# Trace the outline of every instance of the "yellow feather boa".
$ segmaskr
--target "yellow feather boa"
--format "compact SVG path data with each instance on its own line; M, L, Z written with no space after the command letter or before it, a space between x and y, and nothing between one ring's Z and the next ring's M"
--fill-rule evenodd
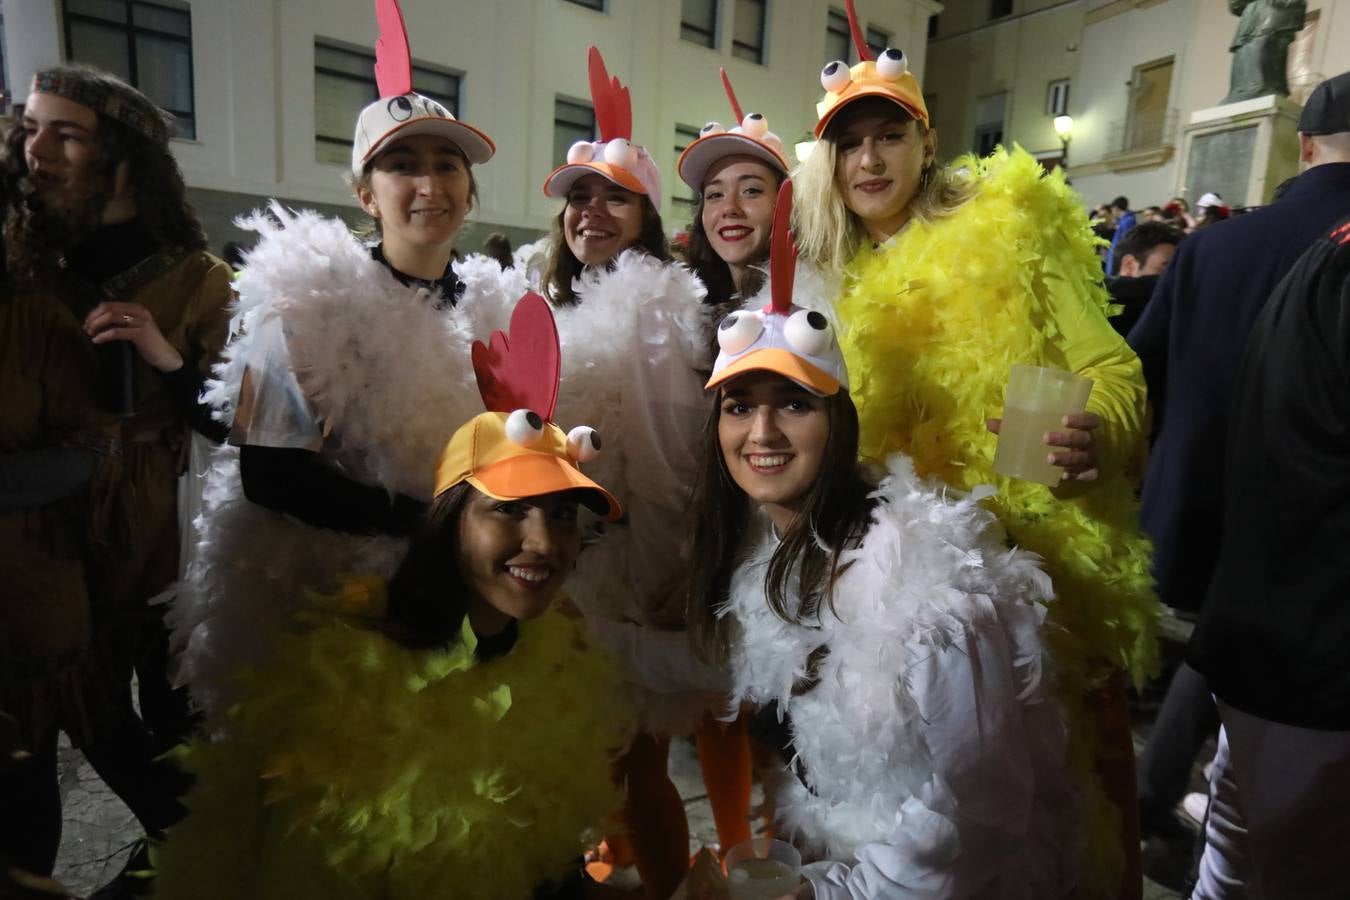
M950 216L931 223L914 222L880 250L865 250L850 267L844 292L836 305L842 342L860 416L863 454L878 460L897 450L911 455L920 474L935 475L961 490L992 483L999 491L990 501L1016 543L1043 556L1057 593L1048 613L1047 640L1053 652L1060 691L1073 723L1075 764L1088 788L1090 813L1095 820L1087 870L1109 884L1122 863L1111 843L1115 815L1090 773L1093 743L1083 697L1116 668L1128 670L1138 682L1157 670L1156 624L1161 609L1152 588L1149 543L1137 527L1137 502L1123 462L1138 439L1139 420L1103 424L1099 439L1115 432L1118 448L1105 443L1102 479L1067 499L1056 498L1046 486L997 476L991 469L996 440L986 429L986 417L1001 415L1003 390L1013 363L1066 367L1064 350L1088 320L1093 329L1104 328L1108 302L1092 235L1078 200L1058 173L1047 177L1027 152L1000 150L984 161L967 156L952 165L968 168L979 183L976 196ZM1126 393L1142 407L1142 377L1133 363L1138 384Z
M155 852L156 896L191 900L404 897L524 900L544 881L562 878L576 864L590 829L599 829L622 800L611 774L611 760L624 744L632 718L612 697L619 674L603 653L586 646L578 623L550 612L536 621L521 623L518 641L506 656L479 664L474 658L475 638L466 621L460 643L446 651L409 651L380 633L331 616L315 629L286 637L273 663L247 677L246 698L216 723L222 739L193 744L181 753L198 780L187 801L190 813ZM352 581L329 608L350 612L382 604L382 584Z

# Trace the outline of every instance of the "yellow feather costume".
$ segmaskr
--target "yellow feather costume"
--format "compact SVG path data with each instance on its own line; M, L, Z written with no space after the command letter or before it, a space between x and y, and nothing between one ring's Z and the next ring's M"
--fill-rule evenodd
M198 781L188 797L189 815L155 852L156 897L194 900L399 897L525 900L544 881L559 879L575 868L589 830L600 828L622 799L611 775L611 759L626 741L629 719L608 700L619 677L604 653L586 647L579 624L553 612L521 625L517 642L505 656L481 663L475 659L476 640L466 621L459 644L445 651L409 651L376 630L330 615L312 630L286 636L269 666L247 676L246 696L216 723L221 740L195 743L182 752ZM351 582L329 607L349 612L383 605L383 585L377 581Z
M914 221L881 248L864 250L852 264L837 309L843 345L861 422L863 454L878 460L898 450L912 457L918 473L935 475L960 490L993 483L999 491L990 501L1016 543L1043 556L1057 592L1046 619L1060 690L1073 722L1075 763L1089 788L1090 813L1102 827L1093 829L1086 872L1108 884L1120 874L1121 858L1109 845L1115 813L1089 774L1093 749L1083 697L1117 668L1130 671L1137 683L1157 670L1156 623L1161 609L1152 588L1149 544L1138 528L1134 485L1126 473L1140 443L1146 394L1139 361L1105 319L1108 303L1093 238L1079 203L1059 172L1046 177L1035 159L1018 147L982 160L967 156L952 165L969 169L979 186L973 198L950 216L928 223ZM1003 393L1012 364L1043 365L1076 371L1095 380L1088 409L1103 418L1095 435L1102 464L1099 480L1056 490L992 473L996 437L987 431L985 418L1001 416Z

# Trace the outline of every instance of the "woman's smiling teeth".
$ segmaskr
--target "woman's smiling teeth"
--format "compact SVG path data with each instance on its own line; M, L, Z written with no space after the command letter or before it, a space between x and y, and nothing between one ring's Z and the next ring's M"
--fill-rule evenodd
M751 234L753 230L749 226L739 225L734 226L726 226L718 230L718 234L723 240L732 241L743 239Z
M782 468L792 459L792 454L752 454L747 457L749 463L755 470L770 470Z
M605 240L615 236L615 232L603 230L591 227L584 227L577 232L583 239L598 240Z
M507 565L507 569L510 574L519 579L531 583L541 583L549 579L552 573L551 568L544 566L532 566L528 567Z

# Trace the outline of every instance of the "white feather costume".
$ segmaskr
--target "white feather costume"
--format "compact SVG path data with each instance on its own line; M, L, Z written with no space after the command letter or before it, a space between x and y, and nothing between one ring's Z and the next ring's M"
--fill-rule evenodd
M456 428L482 409L468 351L471 338L491 331L477 317L495 323L503 317L492 305L448 307L443 298L399 282L341 222L308 211L293 213L273 204L270 215L256 214L240 224L262 235L236 283L239 298L231 329L234 336L204 396L230 422L240 401L246 367L251 372L247 401L254 402L248 442L313 449L352 480L427 500L433 495L435 460ZM191 684L195 700L206 708L229 699L228 686L239 666L257 660L303 590L321 588L345 573L392 574L406 547L406 541L388 536L357 535L312 526L247 501L240 481L238 447L217 447L206 477L202 512L197 518L198 544L169 614L176 647L180 648L179 680ZM483 281L488 260L467 260L462 277L471 286ZM505 292L508 285L492 262L494 288Z
M637 700L648 729L679 733L690 729L719 696L684 692L696 685L725 690L726 676L698 667L684 633L661 632L648 625L683 625L683 584L693 520L689 501L701 451L700 434L712 406L699 371L707 365L705 288L687 268L629 249L607 269L587 269L574 284L579 303L554 309L562 351L562 372L556 420L595 427L603 439L602 453L585 467L587 474L616 495L626 512L621 523L607 524L582 511L589 540L566 591L586 616L593 635L621 658L640 694ZM464 305L475 303L466 291Z
M916 477L909 459L896 454L878 491L872 524L859 546L844 553L834 597L837 618L824 609L818 628L781 621L768 607L764 582L768 562L778 543L770 527L734 575L724 615L734 615L743 635L733 655L735 702L778 703L789 716L795 761L773 787L779 827L818 862L806 868L818 898L1055 898L1071 888L1076 800L1065 774L1064 725L1042 674L1041 626L1052 588L1035 555L1008 547L997 519L971 496L961 498ZM815 686L794 697L793 685L806 677L811 653L827 646Z

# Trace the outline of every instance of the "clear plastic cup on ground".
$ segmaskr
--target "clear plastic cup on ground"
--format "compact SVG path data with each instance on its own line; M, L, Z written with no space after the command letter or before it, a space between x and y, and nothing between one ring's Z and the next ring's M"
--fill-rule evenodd
M737 844L728 851L724 860L731 894L734 900L771 900L795 892L801 881L801 857L799 852L789 844L772 838L758 837Z
M1045 433L1065 430L1062 420L1065 415L1084 411L1093 386L1091 379L1063 370L1035 366L1013 365L1009 377L999 438L992 467L997 474L1052 486L1059 484L1064 470L1046 460L1056 450L1044 443Z

